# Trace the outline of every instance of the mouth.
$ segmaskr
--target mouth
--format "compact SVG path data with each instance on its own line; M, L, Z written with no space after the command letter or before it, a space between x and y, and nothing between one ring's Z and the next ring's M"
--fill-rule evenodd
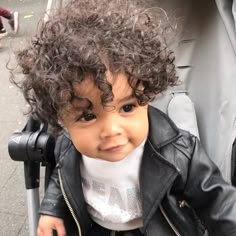
M127 144L119 144L121 145L109 146L111 147L100 148L101 151L106 152L117 152L122 150L126 145Z

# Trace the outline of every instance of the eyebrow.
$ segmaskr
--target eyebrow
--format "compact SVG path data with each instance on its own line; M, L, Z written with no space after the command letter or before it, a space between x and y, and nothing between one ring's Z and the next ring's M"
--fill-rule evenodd
M133 93L129 95L120 99L118 102L121 103L129 100L135 98L134 94Z
M93 104L89 110L88 107L84 106L76 106L72 107L74 108L76 112L82 113L86 111L94 109L93 108ZM131 94L126 96L118 100L118 103L123 103L132 99L136 97L134 95L133 93Z
M73 111L79 114L83 114L85 112L90 111L94 108L92 106L89 110L89 108L85 106L73 106L72 111Z
M73 105L73 109L74 109L78 112L83 112L87 110L92 110L93 106L93 105L88 99L79 97L77 97L73 98L77 100L79 104L78 104ZM88 103L87 107L86 105L81 105L80 103L84 102L84 101L88 102Z
M83 111L88 110L84 107L76 107L78 106L74 107L74 110L77 112L85 112Z

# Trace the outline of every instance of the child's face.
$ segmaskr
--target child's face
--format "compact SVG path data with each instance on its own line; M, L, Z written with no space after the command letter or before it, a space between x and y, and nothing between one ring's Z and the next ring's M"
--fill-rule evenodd
M108 161L118 161L124 159L129 153L143 142L147 136L148 132L148 123L147 106L139 106L136 98L132 96L132 90L128 83L126 75L122 73L117 74L114 78L111 74L107 76L108 81L112 84L114 97L112 102L108 103L109 107L104 107L101 103L101 91L97 88L92 79L88 77L82 83L74 85L75 92L81 96L85 97L91 101L93 106L92 111L87 114L83 114L81 110L75 108L82 106L82 102L76 99L72 102L73 106L73 110L72 113L64 115L62 121L65 127L68 131L74 145L79 152L87 156Z

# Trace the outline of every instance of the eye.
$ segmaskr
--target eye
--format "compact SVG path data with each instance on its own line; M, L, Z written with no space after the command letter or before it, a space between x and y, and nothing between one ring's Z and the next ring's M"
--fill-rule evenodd
M79 121L86 122L90 121L96 118L96 116L92 113L86 113L88 114L83 114L79 119Z
M126 105L125 105L121 108L121 112L127 113L133 111L133 110L135 106L134 104L128 104Z

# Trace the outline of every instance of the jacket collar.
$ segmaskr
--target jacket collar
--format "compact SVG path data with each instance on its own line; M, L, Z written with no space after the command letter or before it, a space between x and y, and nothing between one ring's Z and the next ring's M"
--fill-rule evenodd
M154 147L157 150L171 142L177 139L180 135L179 130L173 122L167 115L156 108L155 108L151 106L148 107L149 127L149 132L148 139L150 140Z
M157 208L160 204L167 191L171 188L173 182L179 173L177 169L174 164L161 154L160 149L177 139L178 139L180 135L178 130L174 124L165 114L158 110L152 107L149 107L149 135L147 141L145 145L143 158L141 166L140 181L140 188L142 196L143 210L144 224L144 228L146 227L148 222L155 212Z

